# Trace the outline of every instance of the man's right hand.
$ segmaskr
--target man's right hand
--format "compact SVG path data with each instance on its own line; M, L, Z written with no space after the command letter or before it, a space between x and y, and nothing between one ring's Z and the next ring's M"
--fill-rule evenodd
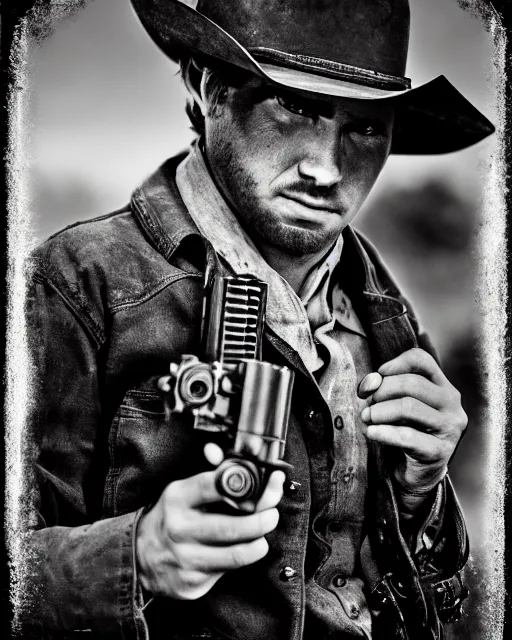
M264 537L276 527L279 516L276 507L282 496L284 473L280 471L273 472L254 513L249 515L226 515L204 510L210 505L222 502L222 498L215 486L215 470L170 483L163 492L155 506L139 521L136 540L136 551L139 580L143 587L154 595L162 595L178 599L192 600L199 598L208 592L219 578L227 571L249 565L263 558L268 553L268 544Z

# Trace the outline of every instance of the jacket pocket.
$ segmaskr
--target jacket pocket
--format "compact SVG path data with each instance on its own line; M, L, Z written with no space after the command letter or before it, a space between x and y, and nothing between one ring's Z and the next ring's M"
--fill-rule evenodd
M162 398L155 392L137 389L132 389L127 392L112 421L108 436L109 459L109 468L105 484L103 507L103 517L111 517L134 511L156 501L167 484L173 480L188 476L195 470L194 460L204 462L194 448L195 437L191 417L187 415L173 414L166 419Z
M115 415L110 427L108 440L109 460L109 469L106 477L103 506L103 517L110 517L116 516L127 512L127 491L130 486L133 492L135 482L142 479L145 467L150 469L152 465L148 459L153 442L157 437L158 432L165 428L165 417L162 399L155 393L134 389L127 392Z

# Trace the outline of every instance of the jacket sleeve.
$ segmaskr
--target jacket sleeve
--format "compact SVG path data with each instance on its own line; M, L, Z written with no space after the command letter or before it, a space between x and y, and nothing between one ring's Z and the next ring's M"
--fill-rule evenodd
M464 584L463 571L469 556L469 540L463 514L449 476L446 476L432 492L431 498L426 501L426 509L421 507L417 516L408 520L400 513L400 527L410 550L412 560L416 566L423 589L434 604L441 623L448 623L458 620L462 613L462 603L469 593ZM418 347L428 352L439 362L439 358L427 333L423 332L409 302L404 299L413 328L417 336Z
M121 638L145 638L147 634L135 578L134 555L134 534L140 511L101 521L103 489L107 459L107 425L103 425L100 397L99 367L104 343L99 327L87 313L87 305L80 295L64 294L51 279L35 271L30 279L26 301L31 383L30 414L27 427L27 481L29 485L30 503L26 524L23 557L17 560L23 598L15 613L26 637L60 637L60 633L89 630Z
M376 445L374 455L377 464L376 477L387 478L386 482L381 482L375 493L377 498L374 508L376 528L382 538L375 536L373 542L373 552L379 568L368 582L373 585L372 594L377 609L389 607L389 603L395 603L395 610L399 612L404 627L412 626L415 630L408 636L420 639L427 628L431 630L430 638L442 638L441 623L453 621L460 616L462 602L468 593L463 584L462 572L469 556L469 543L463 516L450 480L446 475L424 507L413 520L406 521L401 515L397 498L389 472L388 455ZM358 234L360 240L369 256L378 280L385 283L385 293L403 302L415 338L416 346L428 352L439 362L439 358L427 334L422 331L411 304L405 299L377 252L369 242ZM414 626L423 621L424 626ZM405 586L403 593L399 585Z
M461 573L469 555L466 531L460 510L448 477L444 478L437 489L431 510L422 527L417 528L417 537L422 539L422 547L418 550L406 540L406 535L400 530L398 509L391 480L382 466L380 475L384 480L380 486L378 500L374 505L375 528L369 531L369 539L364 541L361 553L362 565L369 589L368 601L373 615L372 637L378 640L397 637L406 640L441 640L445 637L444 624L455 621L460 617L462 601L467 594L463 585ZM432 533L429 528L435 518L439 518L439 526ZM424 538L421 531L427 534Z
M416 517L407 520L400 516L402 534L408 546L420 579L426 589L431 595L436 606L440 620L444 622L451 622L460 618L463 599L469 594L463 583L462 572L469 557L469 543L464 518L450 480L447 475L433 491L430 499Z

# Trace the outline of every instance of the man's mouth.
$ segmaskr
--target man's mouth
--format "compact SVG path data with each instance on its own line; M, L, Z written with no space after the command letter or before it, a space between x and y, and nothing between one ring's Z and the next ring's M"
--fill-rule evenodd
M333 205L332 201L311 196L308 194L303 194L285 193L287 192L281 194L284 198L297 203L302 206L315 211L334 213L340 215L341 213L340 207Z

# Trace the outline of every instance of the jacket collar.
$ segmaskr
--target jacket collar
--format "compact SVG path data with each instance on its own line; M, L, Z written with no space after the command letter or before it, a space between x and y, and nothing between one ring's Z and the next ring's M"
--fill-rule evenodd
M132 210L150 242L166 259L170 260L185 238L191 235L200 236L200 232L188 212L183 202L175 182L176 169L187 153L183 153L168 160L162 165L137 188L132 195L131 202Z

